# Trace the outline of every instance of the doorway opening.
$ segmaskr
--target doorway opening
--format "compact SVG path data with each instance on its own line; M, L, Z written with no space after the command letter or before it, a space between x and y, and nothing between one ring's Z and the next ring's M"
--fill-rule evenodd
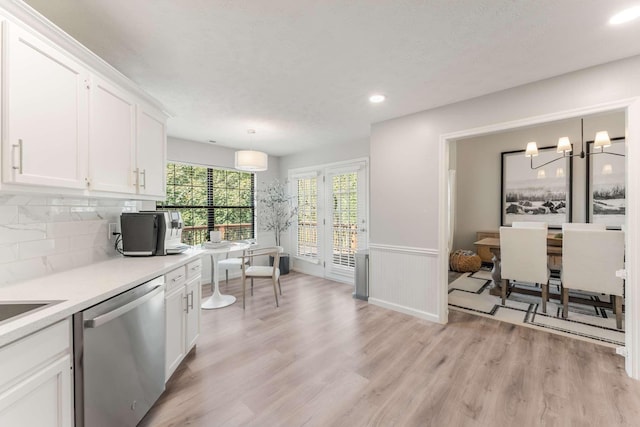
M448 302L449 220L448 195L449 175L449 155L456 147L450 143L462 139L504 132L515 129L521 129L566 119L624 110L626 117L626 127L625 132L627 155L627 164L634 164L640 157L640 146L637 139L640 134L640 99L632 98L613 102L514 121L465 130L441 135L440 140L440 180L439 215L442 225L439 235L439 285L438 301L440 312L439 321L447 324ZM627 222L625 233L625 303L625 347L619 347L615 350L625 357L625 366L628 375L636 379L640 379L640 330L638 326L638 312L640 308L640 294L635 276L640 267L639 239L640 235L636 219L640 210L640 172L633 168L627 168L626 208Z

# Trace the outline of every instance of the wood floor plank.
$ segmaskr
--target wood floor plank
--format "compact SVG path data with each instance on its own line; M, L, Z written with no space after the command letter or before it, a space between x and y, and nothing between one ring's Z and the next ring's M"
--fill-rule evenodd
M371 305L351 297L351 287L323 279L294 272L281 278L283 294L277 309L269 282L257 281L253 296L247 296L247 310L242 310L240 280L232 280L223 291L239 298L237 303L227 308L202 311L202 332L197 349L188 356L167 384L167 389L140 425L164 427L173 426L449 426L637 426L640 418L640 383L627 378L623 360L611 348L459 312L451 312L449 325L439 325Z

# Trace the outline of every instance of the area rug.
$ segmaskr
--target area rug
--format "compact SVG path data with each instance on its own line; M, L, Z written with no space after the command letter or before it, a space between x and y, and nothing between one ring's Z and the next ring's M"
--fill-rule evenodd
M616 328L615 316L610 309L574 303L569 303L569 313L567 319L562 319L562 305L557 301L552 300L547 303L547 313L542 313L540 297L523 294L511 293L503 307L500 298L490 294L491 279L489 270L481 270L475 273L466 273L449 284L449 308L492 317L498 320L544 330L549 332L581 339L612 347L624 346L624 315L622 331ZM608 297L599 295L576 292L571 291L570 295L579 296L583 298L608 301ZM550 283L550 294L560 294L559 280L552 279ZM534 285L515 282L515 286L526 288Z

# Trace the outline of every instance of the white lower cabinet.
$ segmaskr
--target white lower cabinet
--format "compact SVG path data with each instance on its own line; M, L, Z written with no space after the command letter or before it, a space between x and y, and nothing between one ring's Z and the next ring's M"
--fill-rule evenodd
M19 426L60 427L73 426L72 366L70 320L65 320L8 345L0 349L0 412L0 426Z
M186 355L195 345L200 332L201 271L201 260L196 260L186 265L167 273L165 277L166 289L165 299L166 321L166 349L165 382L169 379Z
M200 332L200 317L201 311L200 307L201 293L201 283L200 276L191 280L186 285L187 308L185 328L185 338L186 350L187 352L194 347L199 336Z

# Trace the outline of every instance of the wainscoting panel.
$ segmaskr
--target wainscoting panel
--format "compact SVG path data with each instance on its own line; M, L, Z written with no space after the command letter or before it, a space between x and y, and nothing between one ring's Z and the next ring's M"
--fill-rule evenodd
M369 302L373 304L435 322L439 322L438 301L438 292L443 292L439 289L438 270L438 251L434 249L416 248L376 244L370 244L370 293Z

